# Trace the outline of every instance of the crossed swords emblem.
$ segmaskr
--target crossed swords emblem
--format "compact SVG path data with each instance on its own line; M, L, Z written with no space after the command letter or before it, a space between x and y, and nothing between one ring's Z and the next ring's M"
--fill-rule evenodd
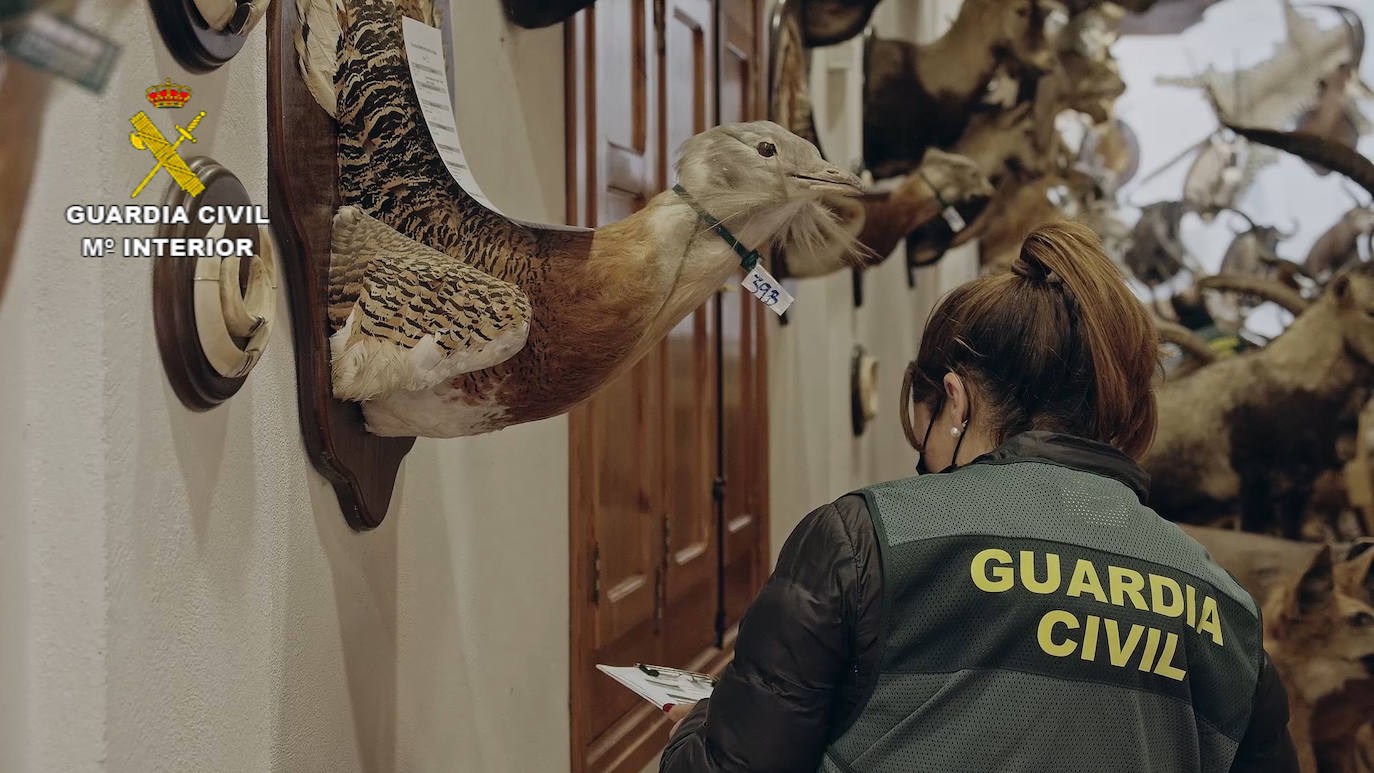
M189 140L193 143L198 142L191 133L206 114L203 110L190 121L186 128L176 125L179 136L174 142L169 142L144 112L140 111L130 119L135 130L130 135L130 141L134 148L150 150L157 163L132 193L131 198L137 197L160 169L166 169L180 187L192 196L199 196L205 189L205 185L176 152L182 141Z

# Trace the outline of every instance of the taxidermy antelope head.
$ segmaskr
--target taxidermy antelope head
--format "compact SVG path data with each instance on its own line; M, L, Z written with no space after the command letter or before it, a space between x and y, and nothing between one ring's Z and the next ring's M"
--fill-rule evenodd
M1243 137L1230 136L1218 131L1210 137L1190 168L1185 179L1183 201L1206 222L1210 222L1223 210L1231 209L1238 198L1249 186L1262 165L1271 161L1251 146Z
M1039 0L966 0L948 32L936 42L920 46L908 42L870 38L865 48L864 161L876 178L900 175L916 167L928 146L951 147L963 132L998 68L1004 65L1017 70L1048 71L1054 64L1055 51L1046 33L1046 10Z
M1276 227L1258 225L1242 212L1236 211L1249 225L1247 230L1235 231L1235 236L1225 252L1218 272L1223 276L1269 278L1277 274L1281 265L1289 263L1277 254L1279 241L1291 237L1296 231L1296 225L1286 234ZM1243 325L1246 314L1258 304L1251 295L1239 295L1230 291L1206 295L1207 307L1218 324L1234 333Z
M932 148L927 150L920 167L913 173L901 178L900 184L886 192L869 192L862 200L866 215L858 241L876 257L874 264L885 260L905 237L927 223L941 217L945 209L952 207L960 214L957 220L973 221L970 212L982 210L994 193L994 189L978 165L970 159Z
M801 0L781 0L774 9L772 43L770 47L770 117L789 130L820 148L809 91L807 53L804 49Z
M719 126L690 138L683 146L677 172L682 192L664 191L628 218L591 231L527 225L481 206L451 178L426 128L404 54L400 10L389 0L330 0L301 0L305 6L301 66L317 99L337 117L342 207L335 219L330 284L332 374L335 397L362 402L369 429L379 434L446 437L477 434L562 413L629 366L740 269L742 254L777 243L796 254L853 240L836 222L832 199L860 194L858 178L827 163L812 145L769 122ZM736 241L728 241L698 213L713 215ZM425 13L424 3L408 13Z
M1361 261L1359 243L1362 238L1367 241L1374 232L1374 207L1356 206L1345 213L1342 218L1319 237L1310 249L1303 263L1306 272L1319 282L1325 282L1331 274L1348 265Z

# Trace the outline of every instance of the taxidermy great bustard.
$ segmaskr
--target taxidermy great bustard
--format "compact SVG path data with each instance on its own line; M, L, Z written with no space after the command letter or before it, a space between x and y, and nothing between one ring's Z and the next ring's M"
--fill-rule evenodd
M760 249L777 244L794 254L853 240L835 221L833 198L860 194L860 180L826 162L813 145L768 122L717 126L684 142L678 166L679 192L665 191L632 216L594 230L529 226L482 207L450 177L427 130L411 80L401 30L402 14L433 24L429 0L297 0L303 24L298 43L303 74L317 100L337 119L342 207L336 216L330 282L332 377L335 397L362 402L368 428L377 434L446 437L478 434L563 413L640 358L678 322L740 271L743 250L706 225L697 209L717 217L741 244Z

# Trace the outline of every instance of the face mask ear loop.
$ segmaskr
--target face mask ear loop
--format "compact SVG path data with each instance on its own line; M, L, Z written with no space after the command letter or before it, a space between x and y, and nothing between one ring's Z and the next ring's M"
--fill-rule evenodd
M925 435L919 448L919 455L916 466L917 472L923 474L929 474L930 471L925 462L927 444L932 430L934 422L942 410L945 398L942 394L940 399L931 415Z
M970 419L965 419L962 424L963 429L956 444L950 465L947 469L953 469L958 466L958 461L959 451L963 441L968 435L967 427ZM971 405L969 415L971 419Z
M917 442L911 422L912 394L916 366L916 362L912 361L907 367L902 382L899 406L899 416L903 432L908 442L912 448L919 451L920 447Z

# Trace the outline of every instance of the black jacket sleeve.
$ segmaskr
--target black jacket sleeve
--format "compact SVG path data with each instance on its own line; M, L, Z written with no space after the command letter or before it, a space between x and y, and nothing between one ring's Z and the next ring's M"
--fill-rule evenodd
M837 711L845 711L842 686L856 671L855 648L870 643L858 640L855 624L863 598L873 596L867 574L872 534L860 535L865 555L856 554L854 534L857 514L872 527L861 499L848 497L810 513L791 534L780 554L776 569L742 619L733 661L724 671L710 699L698 704L663 751L661 773L712 773L716 771L813 771L818 769Z
M1232 773L1297 773L1299 768L1295 747L1288 730L1288 707L1286 691L1266 652L1262 658L1261 670L1256 689L1250 723L1240 743L1231 768Z

